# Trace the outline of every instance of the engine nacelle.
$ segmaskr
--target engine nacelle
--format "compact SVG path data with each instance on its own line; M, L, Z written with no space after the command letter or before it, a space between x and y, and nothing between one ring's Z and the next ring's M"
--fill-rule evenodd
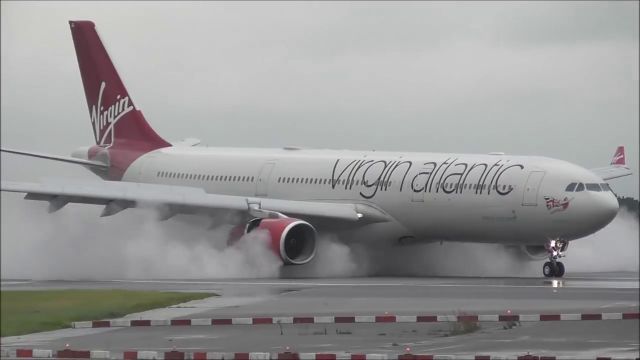
M274 253L280 257L285 265L301 265L307 263L313 259L316 249L316 239L317 235L314 227L308 223L299 219L291 218L265 219L257 218L252 220L245 226L238 226L233 228L231 232L228 244L232 244L239 239L241 235L249 233L257 229L262 229L268 231L270 238L270 247Z

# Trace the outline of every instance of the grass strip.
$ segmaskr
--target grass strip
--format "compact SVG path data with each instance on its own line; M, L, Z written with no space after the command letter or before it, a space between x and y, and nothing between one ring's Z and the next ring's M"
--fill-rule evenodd
M210 293L197 293L119 290L49 290L45 291L0 291L0 336L12 336L44 331L67 328L75 321L84 321L122 317L127 314L173 305L193 300L201 299L217 295Z

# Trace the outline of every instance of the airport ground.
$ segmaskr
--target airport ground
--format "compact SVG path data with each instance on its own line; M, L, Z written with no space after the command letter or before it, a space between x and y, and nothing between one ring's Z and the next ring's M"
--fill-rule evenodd
M129 319L222 318L272 316L322 316L448 314L506 314L614 313L639 312L638 273L583 273L571 275L561 280L538 278L387 278L212 280L17 281L3 280L1 291L51 289L122 289L214 292L223 296L192 302L185 305L129 315ZM413 353L469 355L480 353L497 355L532 354L594 358L601 355L639 357L639 324L636 320L625 320L520 322L509 328L502 322L478 322L479 328L462 332L449 323L388 323L290 324L211 326L165 326L110 328L67 329L2 339L2 349L28 348L63 349L67 344L74 349L121 351L130 350L165 350L247 352L275 352L287 350L302 352L338 352L398 353L409 347Z

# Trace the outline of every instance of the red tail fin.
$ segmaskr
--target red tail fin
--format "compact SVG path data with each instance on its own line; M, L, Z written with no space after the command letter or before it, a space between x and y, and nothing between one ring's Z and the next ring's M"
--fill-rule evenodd
M154 131L146 121L141 111L136 109L96 31L94 23L90 21L69 21L89 111L96 144L88 150L87 156L88 160L98 160L108 165L108 171L98 175L113 180L121 180L131 164L142 155L156 149L171 146Z
M114 66L96 31L94 23L90 21L70 21L70 26L90 114L96 145L103 147L116 147L133 142L133 147L148 151L159 148L171 145L161 138L147 123L141 111L137 110Z
M613 157L611 161L611 165L626 165L625 156L624 146L619 146L616 150Z

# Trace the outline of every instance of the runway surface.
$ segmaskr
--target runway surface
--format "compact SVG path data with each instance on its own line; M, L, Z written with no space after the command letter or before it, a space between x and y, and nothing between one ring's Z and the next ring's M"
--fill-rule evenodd
M538 278L350 278L338 279L164 280L55 281L2 280L2 291L17 290L111 288L125 289L215 292L222 296L195 302L179 307L134 314L128 317L150 319L247 317L256 316L414 314L503 314L509 311L522 314L549 313L583 313L638 312L639 282L637 273L582 273L569 276L561 280ZM295 324L248 326L200 326L88 329L70 329L2 339L2 348L20 348L62 349L67 344L76 349L94 349L115 351L179 349L187 351L272 352L289 349L301 352L317 352L340 351L390 353L410 347L414 352L461 355L483 353L512 355L527 353L593 357L598 355L639 356L638 320L605 320L600 321L524 322L507 329L502 322L481 322L479 331L457 336L453 324L441 323L343 324Z

